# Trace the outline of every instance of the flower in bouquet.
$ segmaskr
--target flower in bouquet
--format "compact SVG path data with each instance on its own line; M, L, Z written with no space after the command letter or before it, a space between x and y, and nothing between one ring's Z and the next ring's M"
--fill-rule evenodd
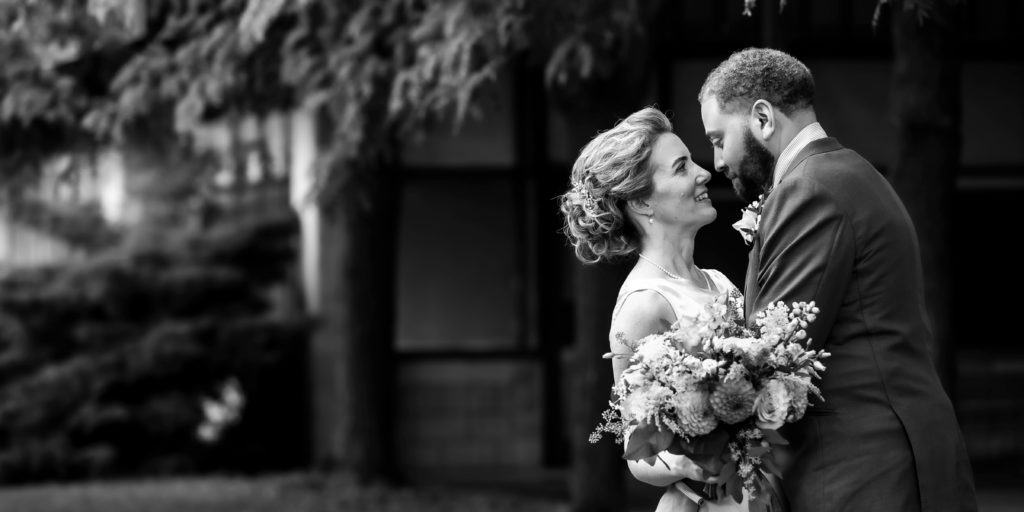
M786 410L786 422L794 422L803 417L809 404L808 395L808 390L813 389L815 394L820 396L818 390L809 381L809 377L805 383L802 376L797 378L788 378L784 380L788 394L789 401Z
M776 430L783 425L789 414L791 399L789 388L786 383L777 379L771 379L763 387L754 402L754 411L758 417L756 423L759 428Z
M617 442L626 442L625 458L656 463L662 451L685 455L711 474L718 474L719 483L707 485L705 491L711 496L729 495L741 503L745 488L752 499L768 508L776 500L766 474L779 472L772 455L772 448L787 442L775 431L786 422L799 421L807 411L809 395L821 396L813 381L825 368L821 362L829 353L811 349L806 329L819 313L813 302L774 303L756 315L752 330L745 327L742 298L737 292L718 297L693 318L681 318L669 331L645 337L632 344L622 339L632 350L627 354L605 354L609 357L628 357L630 364L613 387L613 397L590 441L597 442L605 433L614 434Z
M753 414L755 401L757 394L751 382L745 378L740 377L722 381L716 386L710 397L711 406L716 416L727 424L736 424L748 418Z
M699 389L695 389L689 392L677 393L674 397L673 406L678 419L679 428L683 436L691 437L704 435L713 431L718 425L719 421L710 405L710 398L707 392Z

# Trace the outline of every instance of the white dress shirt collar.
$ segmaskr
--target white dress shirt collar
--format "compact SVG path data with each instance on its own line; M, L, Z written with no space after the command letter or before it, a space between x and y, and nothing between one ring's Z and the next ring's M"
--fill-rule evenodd
M793 162L794 158L808 145L815 140L826 138L827 135L819 123L815 122L808 125L801 130L790 142L782 152L777 160L773 175L773 189L778 184Z

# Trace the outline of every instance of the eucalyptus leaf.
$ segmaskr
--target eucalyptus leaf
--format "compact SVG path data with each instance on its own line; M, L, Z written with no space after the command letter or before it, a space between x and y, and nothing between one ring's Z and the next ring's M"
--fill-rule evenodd
M685 456L691 460L707 472L711 474L719 474L725 461L725 452L729 439L729 434L720 428L709 434L691 439L687 441L679 441L672 448L674 453Z
M725 481L733 477L736 473L736 466L735 462L731 461L722 466L721 470L717 474L720 481Z
M777 430L767 429L761 429L761 431L765 440L774 445L788 445L789 443L784 437L779 434Z
M761 457L769 453L772 449L768 446L754 446L748 450L749 455L755 457Z
M674 435L671 431L665 430L660 430L654 425L642 421L636 430L630 435L623 458L627 460L639 460L654 456L668 448L672 442Z
M729 433L722 429L717 429L706 435L693 438L687 442L681 443L684 454L689 455L712 454L717 455L723 452L729 441Z
M737 473L731 478L727 480L725 484L726 488L726 494L730 496L738 503L743 503L743 482Z

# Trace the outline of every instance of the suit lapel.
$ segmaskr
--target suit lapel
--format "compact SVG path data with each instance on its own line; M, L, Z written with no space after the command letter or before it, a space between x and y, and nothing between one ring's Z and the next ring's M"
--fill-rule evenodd
M747 321L748 327L752 326L752 314L753 302L759 291L759 286L757 280L760 251L760 237L755 233L751 248L748 254L748 265L746 273L744 286L745 310L744 316Z
M760 286L757 279L760 269L761 243L762 233L755 233L754 238L748 257L748 265L744 285L745 307L745 316L749 327L753 324L753 313L754 299L760 291ZM794 169L810 156L843 149L836 139L831 136L811 142L800 151L789 166L783 173L780 182ZM764 199L765 203L772 198L772 194L770 190Z

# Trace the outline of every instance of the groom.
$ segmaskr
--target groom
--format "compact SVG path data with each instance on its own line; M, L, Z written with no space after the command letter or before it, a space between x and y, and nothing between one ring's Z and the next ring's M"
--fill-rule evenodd
M773 302L816 301L821 315L806 329L814 347L831 353L819 385L826 402L811 405L803 419L782 429L790 443L781 481L792 512L833 511L976 511L973 480L961 433L950 401L942 388L928 350L932 339L925 310L919 247L911 219L892 187L867 160L826 135L813 109L814 83L809 69L794 57L776 50L755 48L736 52L709 74L699 94L703 124L714 149L714 167L730 179L743 201L760 200L760 220L753 237L745 285L747 319Z

